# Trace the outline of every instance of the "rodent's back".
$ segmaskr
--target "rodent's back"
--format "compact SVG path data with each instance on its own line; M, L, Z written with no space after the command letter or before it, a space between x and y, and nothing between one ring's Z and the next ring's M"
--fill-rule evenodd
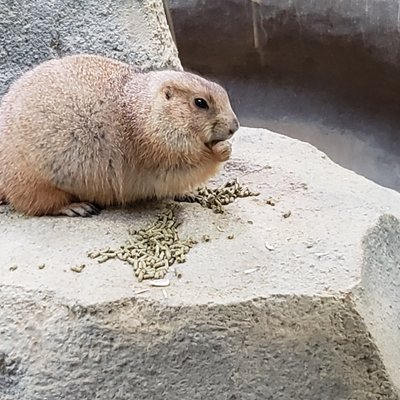
M36 168L39 175L47 177L54 185L72 193L78 192L80 196L85 195L89 199L95 195L104 194L103 204L111 203L121 190L124 157L121 140L121 120L118 107L119 98L123 92L124 84L135 74L130 66L120 62L97 56L80 55L46 62L28 72L13 84L3 99L0 109L0 165L7 176L12 180L13 167L18 161L18 168Z

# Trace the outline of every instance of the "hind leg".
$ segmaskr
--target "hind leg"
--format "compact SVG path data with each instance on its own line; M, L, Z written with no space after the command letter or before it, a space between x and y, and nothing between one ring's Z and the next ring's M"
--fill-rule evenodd
M74 196L66 192L59 189L48 183L42 182L37 182L24 185L20 182L9 190L7 198L15 210L27 215L35 216L52 215L63 215L73 217L79 216L84 217L88 217L100 213L97 208L89 203L81 202L73 202Z

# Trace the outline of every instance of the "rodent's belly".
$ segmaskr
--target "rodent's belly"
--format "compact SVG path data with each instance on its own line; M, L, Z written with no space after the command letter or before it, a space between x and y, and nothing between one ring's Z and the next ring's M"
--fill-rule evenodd
M162 173L140 173L129 177L125 183L123 192L124 194L124 202L128 203L140 200L152 198L161 198L174 196L178 194L183 193L188 190L190 186L185 182L179 182L175 177L170 175L171 174L160 172Z
M114 169L107 168L107 163L99 161L96 165L91 162L87 164L83 163L76 164L74 169L58 168L58 164L53 164L59 173L55 174L51 171L47 173L52 176L52 181L55 186L78 197L81 201L88 201L95 202L103 206L115 204L127 204L132 203L138 200L143 200L151 198L159 198L172 197L187 192L195 185L200 183L200 176L204 176L196 169L182 171L176 170L173 172L164 170L146 171L141 170L134 166L124 167L117 161L117 157L114 157L114 165L118 167Z
M209 178L215 171L215 167L210 169L210 166L201 166L197 168L181 170L173 170L173 172L167 170L163 170L150 172L140 172L136 171L136 173L127 175L125 180L123 192L124 200L127 203L149 198L159 198L172 197L186 193Z
M211 176L215 174L217 168L216 164L208 164L200 165L195 168L189 168L168 170L162 169L150 171L144 171L134 166L127 167L120 164L114 159L116 165L120 165L113 172L101 163L98 163L96 168L85 168L85 173L75 175L68 185L63 175L62 185L56 185L62 189L74 194L82 200L96 202L100 205L106 206L113 204L128 204L139 200L143 200L153 198L169 198L189 192L194 188L203 183Z

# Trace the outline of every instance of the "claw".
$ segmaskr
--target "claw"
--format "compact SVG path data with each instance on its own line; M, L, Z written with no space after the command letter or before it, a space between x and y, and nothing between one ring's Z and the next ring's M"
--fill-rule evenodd
M81 202L83 203L72 203L69 205L60 210L58 214L67 216L72 217L92 217L92 215L97 215L101 212L100 211L97 207L89 203Z

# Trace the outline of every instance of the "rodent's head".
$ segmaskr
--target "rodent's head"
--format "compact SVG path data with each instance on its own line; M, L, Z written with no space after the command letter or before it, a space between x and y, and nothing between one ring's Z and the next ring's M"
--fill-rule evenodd
M161 78L157 96L160 101L156 101L158 111L162 116L163 122L168 124L168 132L177 136L178 141L183 137L190 138L190 144L196 143L200 146L210 148L218 142L229 139L239 129L239 122L232 108L226 91L219 85L191 73L166 71L158 73Z

